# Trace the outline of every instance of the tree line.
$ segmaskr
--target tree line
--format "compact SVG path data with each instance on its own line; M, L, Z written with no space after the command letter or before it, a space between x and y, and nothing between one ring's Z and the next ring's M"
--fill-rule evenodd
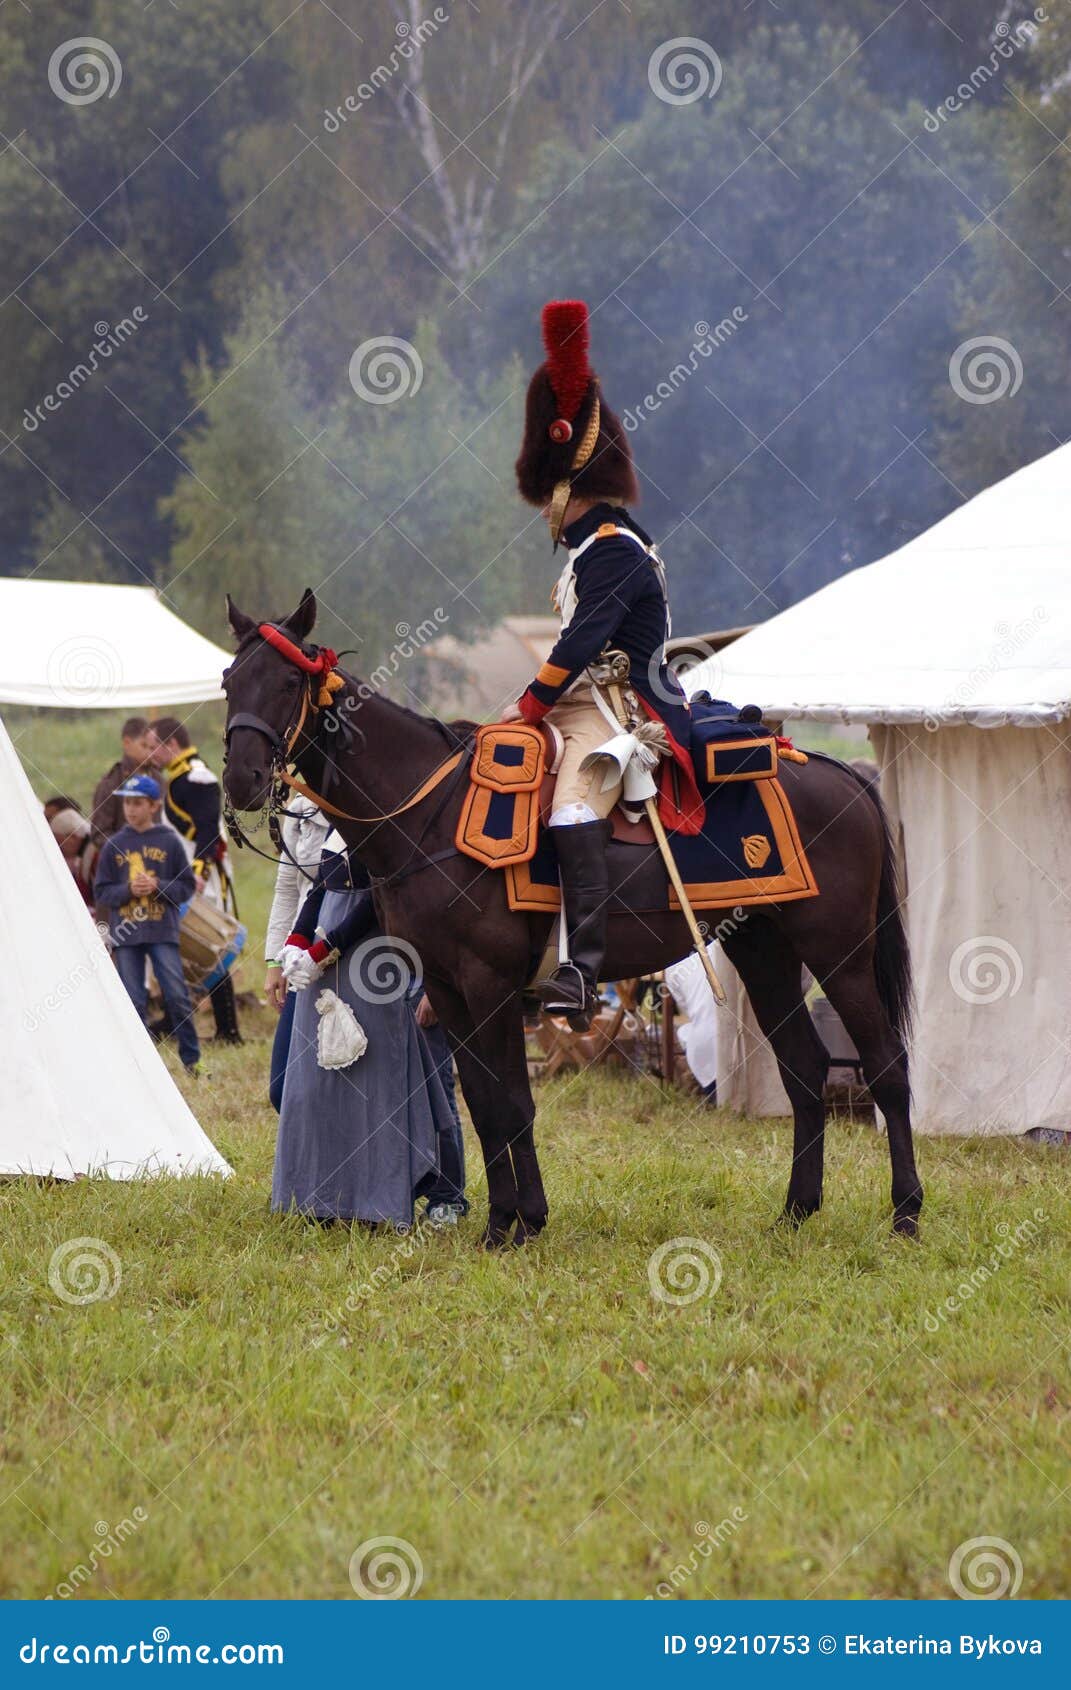
M474 638L505 613L543 611L554 568L538 516L520 504L511 479L544 298L579 294L592 308L593 357L609 402L625 419L642 478L641 519L664 545L680 631L760 620L845 570L889 552L974 492L1062 441L1071 431L1067 390L1071 21L1066 0L1035 7L998 1L799 0L795 5L507 0L422 5L416 0L195 0L144 9L109 0L63 0L59 5L0 10L2 347L7 401L0 439L0 522L6 573L151 583L209 635L224 638L223 590L254 613L285 611L308 582L319 589L327 635L373 669L419 624Z

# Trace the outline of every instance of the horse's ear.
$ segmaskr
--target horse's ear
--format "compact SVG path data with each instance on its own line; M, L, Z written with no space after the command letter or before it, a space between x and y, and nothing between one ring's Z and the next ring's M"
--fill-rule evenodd
M252 619L239 610L227 593L226 598L226 605L229 624L236 638L240 641L246 637L253 629L255 625Z
M311 588L306 587L297 610L288 617L285 624L299 643L307 639L311 633L316 622L317 606L315 596Z

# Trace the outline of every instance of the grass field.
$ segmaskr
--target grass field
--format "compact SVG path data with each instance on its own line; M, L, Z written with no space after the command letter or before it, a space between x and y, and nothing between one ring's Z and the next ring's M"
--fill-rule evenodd
M468 1135L474 1211L453 1236L388 1237L313 1227L267 1212L275 1120L264 1096L269 1020L250 1014L246 1047L211 1055L209 1077L188 1089L201 1121L236 1170L230 1181L0 1186L0 1451L0 1595L351 1597L350 1557L371 1539L396 1538L426 1597L948 1596L951 1557L968 1539L1002 1538L1022 1563L1022 1596L1069 1595L1066 1482L1071 1411L1071 1211L1063 1153L998 1142L923 1141L919 1161L928 1192L920 1244L890 1237L885 1142L869 1126L830 1124L826 1209L797 1234L771 1228L787 1178L790 1136L785 1123L744 1123L644 1079L592 1073L542 1087L538 1131L552 1210L549 1232L525 1253L486 1257L475 1249L483 1207L476 1146ZM80 1306L65 1300L56 1251L78 1238L103 1266L111 1294ZM268 888L260 866L239 864L252 925ZM61 753L39 742L34 757L54 773ZM682 1250L699 1265L673 1273ZM108 1084L104 1061L85 1083Z
M947 1596L949 1558L966 1539L1004 1538L1022 1559L1024 1595L1068 1595L1066 1501L1069 1406L1069 1205L1060 1155L998 1143L922 1145L928 1204L919 1246L888 1236L884 1142L866 1127L831 1127L827 1208L798 1235L770 1230L787 1170L788 1129L734 1121L643 1081L591 1075L543 1088L539 1128L552 1209L551 1229L529 1252L489 1258L476 1250L480 1204L455 1235L394 1239L311 1227L266 1212L274 1120L263 1098L265 1044L215 1056L195 1107L236 1172L232 1181L0 1189L2 1508L0 1591L7 1595L350 1597L349 1557L370 1538L400 1538L421 1559L424 1596ZM80 1307L65 1304L48 1282L54 1251L75 1237L104 1242L113 1296ZM699 1240L706 1291L678 1307L653 1295L648 1263L660 1244Z

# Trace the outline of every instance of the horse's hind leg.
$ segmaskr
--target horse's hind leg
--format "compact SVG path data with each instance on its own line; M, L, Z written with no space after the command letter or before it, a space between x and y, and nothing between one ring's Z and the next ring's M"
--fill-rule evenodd
M520 1246L543 1230L547 1222L548 1208L533 1135L535 1108L529 1080L521 994L494 975L470 983L469 1005L477 1026L482 1077L488 1082L490 1094L488 1106L489 1131L494 1141L504 1140L514 1173L516 1226L512 1242ZM492 1204L492 1225L496 1221Z
M904 1044L892 1024L879 996L874 971L871 946L857 950L845 963L819 976L829 999L856 1046L871 1096L885 1118L892 1171L892 1194L895 1232L915 1237L924 1194L915 1165L910 1117L910 1098L907 1057Z
M762 1032L772 1046L793 1113L794 1133L792 1169L784 1210L785 1219L797 1224L819 1209L822 1199L825 1111L824 1090L829 1058L805 1005L802 990L802 967L798 956L768 918L751 914L732 936L721 942L743 981Z

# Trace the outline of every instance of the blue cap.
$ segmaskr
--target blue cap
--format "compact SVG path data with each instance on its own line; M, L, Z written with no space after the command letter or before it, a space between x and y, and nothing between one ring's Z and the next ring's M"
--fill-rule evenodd
M115 795L123 798L134 797L143 797L156 801L160 800L162 794L160 785L153 777L143 774L134 774L129 777L121 787L116 790Z

